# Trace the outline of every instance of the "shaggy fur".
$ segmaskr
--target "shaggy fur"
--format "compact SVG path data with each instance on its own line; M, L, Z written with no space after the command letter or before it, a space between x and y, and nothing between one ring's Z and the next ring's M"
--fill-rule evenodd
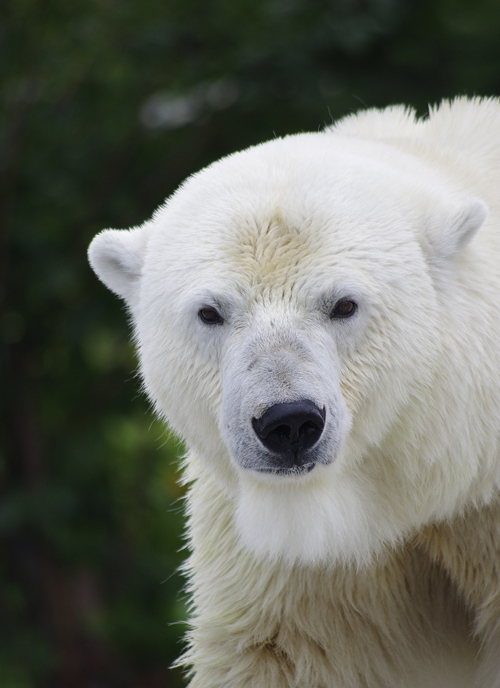
M500 688L500 317L500 103L494 99L459 99L442 104L421 121L404 107L370 110L345 118L325 132L278 139L225 158L189 179L146 224L128 231L107 230L96 237L89 250L91 265L105 284L127 302L133 321L145 388L157 410L189 446L184 479L191 484L188 501L191 556L186 565L192 598L192 628L183 664L190 667L190 688ZM275 472L276 455L260 441L251 423L274 405L309 399L326 413L324 432L307 454L312 470L285 475ZM346 299L357 304L351 318L331 318L337 303ZM209 325L199 316L206 309L215 309L221 320Z

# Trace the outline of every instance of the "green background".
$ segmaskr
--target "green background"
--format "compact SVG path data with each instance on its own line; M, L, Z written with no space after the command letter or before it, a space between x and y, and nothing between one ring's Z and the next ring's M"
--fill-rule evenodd
M177 484L176 456L183 449L153 417L140 388L124 310L120 302L99 283L86 263L86 249L93 235L105 227L128 227L143 221L184 178L220 156L275 136L321 128L340 116L363 107L408 102L424 115L427 103L459 95L498 95L500 91L500 3L496 0L154 0L5 0L0 9L0 259L2 414L0 461L0 688L175 688L183 685L181 673L167 669L180 651L186 608L178 566L182 560L183 491Z

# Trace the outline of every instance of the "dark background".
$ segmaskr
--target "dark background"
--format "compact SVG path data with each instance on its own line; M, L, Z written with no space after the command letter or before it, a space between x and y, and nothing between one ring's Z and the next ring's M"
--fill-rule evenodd
M106 227L129 227L146 219L184 177L225 154L273 137L321 127L342 115L360 108L406 102L425 115L427 103L459 95L498 95L500 91L500 2L494 0L6 0L0 8L0 227L2 419L0 455L0 688L180 688L183 677L167 668L180 651L186 608L178 566L182 560L182 489L176 485L178 445L154 419L141 392L124 312L119 301L97 281L86 263L86 247L95 233Z

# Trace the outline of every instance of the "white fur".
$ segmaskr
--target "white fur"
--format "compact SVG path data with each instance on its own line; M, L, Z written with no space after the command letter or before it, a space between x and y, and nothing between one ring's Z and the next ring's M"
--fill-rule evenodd
M498 449L500 430L500 103L496 100L458 99L430 111L429 119L419 120L403 107L367 111L344 119L325 132L278 139L223 159L189 179L144 226L124 233L108 229L91 244L90 260L100 279L127 302L132 312L145 387L157 410L187 443L186 481L193 481L188 502L193 629L185 662L193 665L191 688L261 688L464 687L499 688L500 566L500 465ZM251 421L274 405L301 399L309 399L326 412L325 428L311 455L317 463L309 474L284 476L260 472L273 458L254 433ZM329 318L336 301L345 298L357 302L356 314L342 321ZM206 325L197 315L202 308L217 308L225 323Z

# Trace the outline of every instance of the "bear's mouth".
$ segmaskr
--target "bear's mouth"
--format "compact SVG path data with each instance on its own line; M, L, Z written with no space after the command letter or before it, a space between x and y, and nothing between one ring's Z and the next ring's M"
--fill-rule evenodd
M303 465L298 466L296 465L288 467L276 467L262 468L256 469L259 473L282 476L295 476L305 474L311 472L314 468L316 464L315 462L310 462Z

